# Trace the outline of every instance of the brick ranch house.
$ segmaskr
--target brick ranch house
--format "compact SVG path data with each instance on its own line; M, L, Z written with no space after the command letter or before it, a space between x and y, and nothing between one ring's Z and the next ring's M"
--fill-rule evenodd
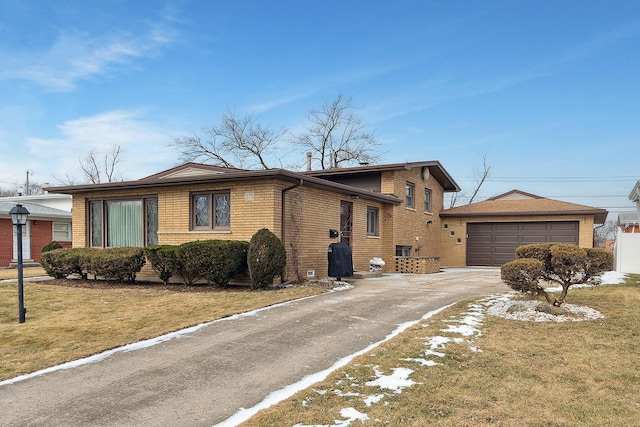
M330 244L341 240L351 244L355 270L369 270L369 259L380 257L387 262L387 271L393 271L395 254L440 257L440 221L438 213L443 207L444 193L461 190L438 161L347 168L336 171L294 172L281 169L250 171L189 163L134 181L49 188L49 192L73 195L73 247L142 246L156 244L178 244L190 241L210 239L229 239L249 241L257 229L268 228L282 239L288 252L287 278L327 276L327 251ZM332 237L329 230L338 230L339 237Z
M71 200L70 196L50 195L42 195L38 196L27 196L0 198L0 268L13 267L17 261L17 247L16 228L12 223L9 212L18 203L22 204L30 213L27 224L23 228L23 258L26 265L39 262L39 256L42 249L45 245L53 240L57 240L62 246L71 247L72 233L71 221L72 215L70 210ZM66 208L65 199L68 204L68 209L60 209Z
M417 162L300 172L278 169L251 171L189 163L134 181L49 188L49 192L71 194L73 198L73 246L79 247L142 246L156 244L178 244L194 240L217 239L249 240L258 229L267 228L280 237L286 248L288 257L286 278L326 277L328 268L327 249L332 242L343 241L352 246L354 269L369 270L369 261L376 256L386 261L385 272L434 272L441 266L467 266L465 257L456 255L465 245L450 237L450 231L456 231L456 237L465 236L457 227L463 223L441 214L451 210L443 210L444 193L461 191L459 186L438 161ZM592 233L593 220L579 224L585 239L579 241L586 246L586 234Z

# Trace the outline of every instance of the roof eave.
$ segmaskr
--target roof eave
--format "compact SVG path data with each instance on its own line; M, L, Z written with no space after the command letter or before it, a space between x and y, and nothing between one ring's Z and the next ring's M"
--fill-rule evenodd
M281 169L271 169L260 171L253 171L231 172L222 174L179 178L127 181L109 183L59 187L51 187L46 190L52 193L77 194L119 190L148 189L159 187L166 187L205 183L210 182L224 182L243 181L261 179L274 179L311 186L317 188L329 189L338 193L356 196L385 203L400 204L400 200L395 197L368 192L355 187L349 186L302 174Z
M431 173L442 186L445 192L458 192L462 190L450 174L447 172L439 161L424 161L420 162L413 162L378 165L371 165L346 168L336 168L308 171L300 172L308 176L337 175L342 175L358 173L395 171L400 170L406 170L417 167L433 167L437 169L435 174L433 170Z
M594 223L599 224L603 224L606 220L609 211L602 209L588 211L584 210L551 211L536 211L514 212L451 212L441 211L439 215L442 217L447 217L451 218L458 217L486 217L509 216L546 216L550 215L563 216L588 215L594 215Z

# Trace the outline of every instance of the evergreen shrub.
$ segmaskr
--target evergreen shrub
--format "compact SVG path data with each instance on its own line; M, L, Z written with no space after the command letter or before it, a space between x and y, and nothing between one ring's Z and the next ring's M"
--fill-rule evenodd
M275 277L278 276L283 277L286 265L286 250L280 239L268 229L263 228L253 235L249 244L248 254L247 259L252 289L263 289L272 285Z

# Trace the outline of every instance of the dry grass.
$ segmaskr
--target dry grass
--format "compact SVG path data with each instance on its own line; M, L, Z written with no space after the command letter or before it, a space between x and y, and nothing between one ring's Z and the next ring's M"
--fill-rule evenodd
M430 367L403 360L407 358L425 358L425 344L430 337L443 335L444 322L462 318L469 309L469 301L458 304L419 324L368 354L360 357L322 382L256 415L242 426L335 425L334 420L345 420L340 414L341 409L352 407L370 417L365 422L355 421L350 425L433 426L639 426L640 414L640 351L640 276L629 277L626 285L605 286L593 289L578 289L569 291L568 302L593 308L603 313L606 318L594 321L557 323L537 323L509 320L485 315L481 328L482 334L473 338L473 343L447 343L444 358L430 357L442 365ZM397 393L364 384L376 378L374 367L386 375L392 374L393 368L406 367L414 371L409 378L417 383ZM384 393L382 400L369 406L364 405L364 397ZM479 347L481 352L471 351L471 345Z
M46 276L47 275L45 271L42 267L31 267L23 269L23 277L26 278L42 276ZM0 280L13 279L17 278L18 273L17 269L13 268L9 268L5 269L0 269Z
M322 287L292 287L279 290L258 292L244 291L215 290L204 292L202 288L173 287L169 289L161 287L139 286L101 286L95 288L60 286L43 283L31 283L25 281L25 291L26 323L18 324L17 286L15 282L0 283L0 381L137 341L154 337L190 326L290 300L322 292Z

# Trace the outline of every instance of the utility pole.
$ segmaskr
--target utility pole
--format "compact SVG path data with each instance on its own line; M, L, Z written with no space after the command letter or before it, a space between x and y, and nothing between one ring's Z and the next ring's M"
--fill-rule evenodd
M25 195L30 195L29 174L30 175L31 172L27 169L26 172L26 180Z

